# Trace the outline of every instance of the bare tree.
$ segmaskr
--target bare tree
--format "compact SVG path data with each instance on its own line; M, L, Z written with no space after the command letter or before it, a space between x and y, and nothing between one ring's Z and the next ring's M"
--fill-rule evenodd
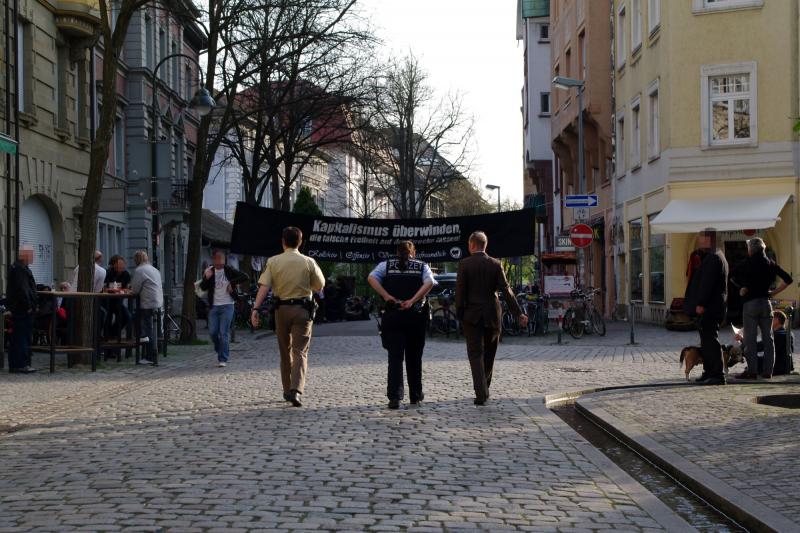
M433 195L442 192L451 182L467 177L472 164L473 121L464 108L462 98L456 93L437 98L427 79L427 75L412 54L401 60L390 62L382 82L376 86L371 125L365 131L362 147L371 152L371 158L378 160L382 172L376 174L387 197L392 203L397 214L403 218L421 218L425 213L428 202Z
M456 180L447 185L443 192L445 206L445 210L448 216L467 216L483 214L494 212L496 208L482 196L480 190L471 180L466 179L464 180Z

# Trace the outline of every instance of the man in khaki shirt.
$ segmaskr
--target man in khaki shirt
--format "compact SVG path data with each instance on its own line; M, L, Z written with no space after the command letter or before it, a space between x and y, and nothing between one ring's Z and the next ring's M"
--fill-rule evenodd
M271 286L276 303L275 319L277 337L281 360L280 364L284 399L296 407L303 406L299 397L304 391L308 352L312 330L311 310L313 305L312 291L320 291L324 286L324 277L315 260L300 253L298 249L302 241L302 231L295 227L286 227L282 233L282 244L284 252L269 259L259 279L259 287L251 317L254 326L258 325L258 310L263 302Z

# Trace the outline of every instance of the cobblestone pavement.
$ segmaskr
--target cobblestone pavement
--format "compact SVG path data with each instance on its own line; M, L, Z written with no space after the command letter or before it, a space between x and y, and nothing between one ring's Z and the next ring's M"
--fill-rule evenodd
M385 410L385 355L376 337L322 337L314 339L304 409L294 409L281 402L275 339L240 336L227 369L217 369L207 347L196 347L169 357L159 369L112 363L95 375L80 369L61 369L54 375L0 375L0 421L15 430L0 436L0 531L129 530L153 531L278 530L428 531L461 530L596 531L689 530L680 519L543 407L541 396L545 392L604 385L671 380L679 377L675 351L659 351L651 347L549 346L552 341L515 339L501 347L491 401L484 409L472 406L471 382L463 342L430 341L425 356L426 401L420 409Z
M687 387L652 390L617 391L591 395L579 400L580 404L608 421L613 416L615 427L623 429L626 434L643 435L675 454L675 458L688 462L702 474L714 476L709 485L715 485L722 491L733 489L767 507L766 516L782 516L796 525L788 525L789 530L800 530L796 523L800 514L800 502L797 497L800 487L795 473L800 470L800 458L797 437L800 433L800 411L756 404L754 398L771 394L800 394L800 383L797 376L773 377L774 383L738 384L721 387Z

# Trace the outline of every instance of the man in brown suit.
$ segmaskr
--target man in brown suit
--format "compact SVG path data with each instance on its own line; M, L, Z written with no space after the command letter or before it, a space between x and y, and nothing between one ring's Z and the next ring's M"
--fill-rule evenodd
M495 356L499 342L502 310L496 293L500 291L513 315L517 318L523 327L527 326L528 318L523 312L510 289L501 264L498 260L490 257L485 252L488 240L484 232L474 232L469 239L470 256L460 261L458 269L456 285L456 311L463 328L475 391L475 405L484 405L488 398Z

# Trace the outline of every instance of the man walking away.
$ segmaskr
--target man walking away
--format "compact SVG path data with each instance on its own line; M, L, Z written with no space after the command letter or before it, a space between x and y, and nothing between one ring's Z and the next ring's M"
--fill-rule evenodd
M753 238L747 241L748 257L740 273L736 272L737 278L741 285L740 294L743 299L744 354L747 360L747 371L737 375L737 379L757 379L757 329L760 329L763 343L764 355L762 378L767 379L772 378L775 359L775 346L772 325L772 306L769 300L784 290L793 282L792 277L773 261L766 257L766 245L761 238ZM781 284L772 291L771 288L777 276L781 278Z
M456 311L463 328L472 375L475 394L475 405L483 406L489 398L489 388L492 380L493 366L499 340L501 323L501 307L496 292L501 292L510 310L519 321L522 327L526 327L528 318L523 312L510 289L500 261L490 257L485 252L488 241L486 234L479 231L473 233L469 238L468 246L471 255L459 262L456 284Z
M7 307L11 313L12 323L11 345L9 353L9 373L27 373L37 372L31 365L31 344L33 321L38 299L34 277L28 266L33 263L33 248L29 245L21 245L18 255L18 260L12 264L9 270L6 293L7 299Z
M222 251L216 251L213 258L214 264L204 271L200 287L208 292L208 299L210 307L208 318L209 332L217 354L219 367L226 367L230 354L229 347L229 334L234 315L235 289L238 284L248 280L247 275L226 264L226 254Z
M698 319L704 370L697 382L706 385L725 385L725 380L723 370L721 345L719 341L719 326L724 319L727 293L728 264L721 250L716 249L716 233L712 231L703 231L698 238L698 254L701 259L699 267L693 271L685 295L685 311Z
M284 252L269 259L259 279L259 288L251 315L253 326L258 327L258 311L271 286L275 300L276 335L280 353L280 364L283 389L283 398L295 407L302 407L300 397L304 391L308 352L311 336L315 308L311 291L320 291L324 286L325 282L322 272L314 259L301 254L298 249L302 242L302 234L301 229L289 226L282 231L282 244Z
M154 364L157 360L158 341L154 322L155 312L163 306L163 291L160 271L151 265L146 251L140 250L133 255L136 266L131 283L131 291L140 296L139 307L141 330L140 337L147 338L146 352L147 356L140 360L140 364Z

